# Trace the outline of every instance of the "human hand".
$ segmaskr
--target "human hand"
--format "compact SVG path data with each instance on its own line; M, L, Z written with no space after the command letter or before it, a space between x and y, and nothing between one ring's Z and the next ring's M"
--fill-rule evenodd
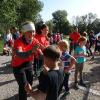
M32 49L32 52L36 52L36 51L39 47L39 45L37 44L35 44Z
M27 93L31 93L32 91L32 86L30 84L26 84L25 86L25 90Z

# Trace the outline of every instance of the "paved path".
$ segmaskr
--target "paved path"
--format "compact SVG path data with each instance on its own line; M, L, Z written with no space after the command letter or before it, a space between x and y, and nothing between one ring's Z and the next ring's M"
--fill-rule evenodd
M87 88L81 87L81 85L79 90L75 90L72 88L70 89L71 93L71 94L64 99L64 98L61 100L100 100L100 56L96 56L94 60L92 61L87 61L84 68L84 79L90 83ZM12 70L9 65L10 63L11 57L9 56L0 56L0 100L18 100L18 98L16 97L18 97L17 93L18 89L18 86L16 82L12 73ZM36 80L34 80L33 84L35 87L38 83L38 81ZM70 78L70 82L72 83L73 79L73 74L74 74L73 72ZM34 100L30 97L28 97L28 100Z

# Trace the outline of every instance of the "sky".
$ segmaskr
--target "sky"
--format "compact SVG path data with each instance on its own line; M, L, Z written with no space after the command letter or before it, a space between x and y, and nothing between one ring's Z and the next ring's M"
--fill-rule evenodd
M52 19L52 13L58 10L66 10L68 14L67 18L70 22L72 20L73 16L80 16L85 15L91 12L94 14L96 14L99 19L100 17L100 0L39 0L42 1L44 4L44 6L41 12L40 13L42 17L42 18L44 21L48 21L48 20Z

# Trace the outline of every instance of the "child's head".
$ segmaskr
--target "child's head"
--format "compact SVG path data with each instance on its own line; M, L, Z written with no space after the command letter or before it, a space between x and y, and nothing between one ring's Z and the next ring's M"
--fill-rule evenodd
M82 36L87 37L87 33L84 31L82 35Z
M62 40L58 42L58 46L61 51L69 51L69 45L68 41L64 40Z
M87 38L83 36L79 38L78 42L80 46L84 46L86 44Z
M54 66L50 66L52 65L56 63L56 61L57 63L60 57L60 52L59 48L58 48L55 46L50 46L46 47L43 51L44 57L44 64L48 66L46 67L56 67Z

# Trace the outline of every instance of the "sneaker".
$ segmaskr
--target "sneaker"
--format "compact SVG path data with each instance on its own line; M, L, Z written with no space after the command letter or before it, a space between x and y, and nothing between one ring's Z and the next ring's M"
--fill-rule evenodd
M77 90L79 89L78 83L75 83L74 85L74 89Z
M61 96L61 100L62 98L63 100L67 97L66 96L70 94L70 93L71 92L67 91Z
M67 91L62 95L66 96L70 94L70 91Z
M94 56L90 59L93 60L94 60Z
M87 87L85 83L84 82L80 82L79 85L85 87Z

